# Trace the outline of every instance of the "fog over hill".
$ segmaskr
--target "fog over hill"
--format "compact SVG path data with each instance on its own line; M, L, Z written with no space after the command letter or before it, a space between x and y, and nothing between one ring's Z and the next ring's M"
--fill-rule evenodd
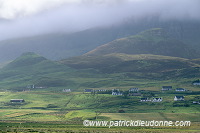
M12 0L8 0L4 1L1 1L2 5L0 8L0 18L9 20L7 21L0 21L0 33L1 35L0 40L16 37L30 36L34 35L51 33L58 32L70 32L79 31L95 27L103 26L107 26L123 22L131 18L137 21L143 18L147 17L158 16L159 20L163 21L170 20L178 20L182 21L189 20L200 20L199 12L200 12L199 6L200 2L197 0L132 0L78 0L74 1L70 0L58 0L60 1L49 0L47 3L47 0L30 0L27 2L23 0L19 0L19 3L12 2Z
M73 56L81 55L93 49L98 46L122 37L133 35L150 28L164 28L170 33L172 37L177 38L181 40L195 48L198 48L200 41L198 36L200 32L200 17L198 13L200 12L199 6L200 2L197 0L155 0L78 0L74 1L70 0L61 0L57 1L53 0L31 0L28 2L23 0L19 0L19 4L10 0L0 1L1 5L0 10L0 30L0 40L2 40L0 43L0 62L12 60L24 52L35 52L44 56L49 59L58 60Z

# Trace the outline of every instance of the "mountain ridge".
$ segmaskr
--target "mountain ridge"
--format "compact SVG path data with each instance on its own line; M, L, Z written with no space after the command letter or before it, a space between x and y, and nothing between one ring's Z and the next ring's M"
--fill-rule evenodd
M199 53L200 49L199 46L200 40L199 36L200 32L200 25L199 21L192 20L190 21L180 21L176 20L166 21L159 21L158 17L154 17L150 19L145 18L139 21L136 21L131 19L126 21L119 24L114 25L105 27L97 27L92 29L88 29L83 31L79 31L75 33L52 33L50 34L25 37L0 41L0 63L9 61L14 59L19 56L23 53L28 51L37 53L43 56L48 59L53 60L59 60L75 56L79 56L88 52L100 45L105 44L114 40L125 37L138 34L140 32L149 29L157 27L162 28L170 34L170 36L177 40L180 40L187 44L190 44L191 48L196 49Z
M23 54L7 65L0 69L0 86L18 86L22 87L28 84L34 84L40 86L57 87L65 87L65 86L78 88L83 87L89 87L93 86L98 87L103 87L116 84L114 82L116 78L121 80L121 76L125 83L125 80L130 78L135 79L153 79L158 80L162 79L189 78L193 78L199 76L199 68L200 64L198 59L193 60L191 55L199 55L187 47L187 45L175 39L171 38L166 31L161 28L154 28L139 33L139 34L118 39L104 45L98 54L85 54L80 56L72 57L58 61L52 61L40 55L31 52ZM164 54L158 52L164 52ZM119 81L117 85L121 83ZM180 55L176 55L180 53Z
M136 54L150 54L159 55L170 56L186 58L198 58L200 57L194 49L189 48L189 46L178 40L173 39L169 37L167 33L161 28L154 28L142 32L136 35L118 39L106 44L102 45L91 51L83 55L91 56L114 53Z

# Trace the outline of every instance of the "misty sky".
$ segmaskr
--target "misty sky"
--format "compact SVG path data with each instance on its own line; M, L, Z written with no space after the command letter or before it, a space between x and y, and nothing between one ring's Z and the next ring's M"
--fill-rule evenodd
M152 16L158 15L161 21L172 20L170 19L187 20L200 20L200 0L0 0L0 40L11 38L27 36L50 33L57 32L71 32L78 31L94 27L104 26L108 26L114 24L120 23L124 21L128 21L130 19L138 20L144 17L148 16Z

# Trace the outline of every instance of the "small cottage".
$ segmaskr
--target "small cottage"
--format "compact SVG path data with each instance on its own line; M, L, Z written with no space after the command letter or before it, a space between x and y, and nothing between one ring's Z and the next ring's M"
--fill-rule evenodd
M163 99L161 98L153 98L152 102L162 102Z
M196 104L200 104L200 101L194 101L191 103Z
M197 80L193 82L192 81L193 85L200 85L200 80L199 79Z
M112 89L112 95L123 95L123 92L119 92L121 91L118 89Z
M193 85L200 85L200 82L193 82Z
M11 99L10 102L15 103L21 103L26 101L23 99Z
M130 87L129 92L138 92L139 90L139 88L131 88Z
M123 93L121 92L112 92L112 95L123 95Z
M196 82L194 82L193 85L200 85L200 83Z
M62 92L71 92L71 89L63 89Z
M183 101L184 100L184 96L175 96L174 99L174 101Z

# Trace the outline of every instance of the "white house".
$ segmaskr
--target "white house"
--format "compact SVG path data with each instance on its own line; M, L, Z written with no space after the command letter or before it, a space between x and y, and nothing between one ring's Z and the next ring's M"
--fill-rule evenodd
M161 98L153 98L152 102L162 102L163 99Z
M139 88L131 88L130 87L129 92L135 92L139 91Z
M184 96L175 96L174 99L174 101L183 101L184 100Z
M192 81L193 85L200 85L200 80L199 79L197 80L193 82Z
M112 89L112 95L123 95L123 92L119 92L121 91L118 89Z
M121 92L112 92L112 95L123 95L123 93Z
M71 89L63 89L62 92L71 92Z
M200 104L200 101L193 101L193 104Z
M200 82L194 82L193 85L200 85Z

